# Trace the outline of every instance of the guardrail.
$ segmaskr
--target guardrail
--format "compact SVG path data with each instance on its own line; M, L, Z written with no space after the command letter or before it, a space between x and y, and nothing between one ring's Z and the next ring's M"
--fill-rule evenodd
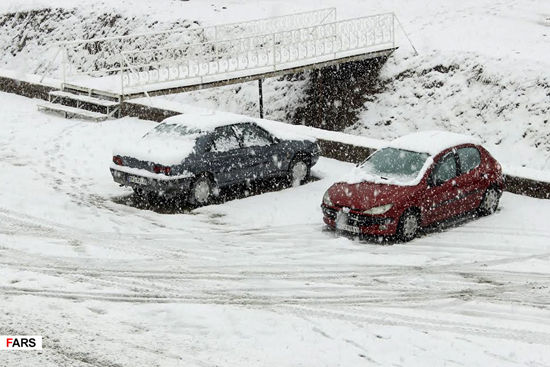
M331 8L318 10L235 23L224 24L206 27L182 28L172 30L121 36L107 37L63 42L58 44L63 53L62 67L63 81L72 76L79 76L84 75L98 77L110 75L120 72L122 64L121 52L152 48L181 47L185 45L232 39L259 34L276 32L285 29L292 29L335 21L336 17L336 8Z
M135 51L123 52L123 64L121 72L121 79L122 88L144 86L174 81L191 81L195 79L196 84L202 84L204 78L224 75L229 78L235 73L246 71L254 72L262 69L266 71L280 70L305 63L310 60L317 62L357 54L361 51L395 47L394 26L394 13L382 14L280 31L272 33L227 40L183 45L176 47L158 48Z

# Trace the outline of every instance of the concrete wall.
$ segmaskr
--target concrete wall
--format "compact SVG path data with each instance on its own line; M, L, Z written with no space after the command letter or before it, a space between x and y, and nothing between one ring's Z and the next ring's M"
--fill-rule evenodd
M31 98L37 98L41 99L48 100L48 95L49 91L55 89L44 85L36 84L7 77L0 76L0 91L17 94L23 96Z

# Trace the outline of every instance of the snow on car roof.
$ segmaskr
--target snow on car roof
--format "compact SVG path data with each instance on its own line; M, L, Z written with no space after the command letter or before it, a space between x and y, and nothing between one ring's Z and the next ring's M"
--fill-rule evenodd
M167 118L162 122L165 123L176 124L199 130L205 132L211 131L218 127L237 123L248 122L252 121L245 117L236 115L213 113L193 113L189 114L182 114Z
M282 122L249 117L232 113L220 112L215 112L211 113L193 113L176 115L163 120L163 123L171 123L180 125L199 130L203 132L209 132L219 127L239 123L252 122L263 128L276 137L281 139L290 140L304 140L315 141L314 137L294 132L295 126Z
M435 131L425 131L409 134L396 139L390 142L386 147L391 147L401 149L418 152L422 152L427 153L433 156L448 148L458 145L465 144L477 144L481 143L474 137L455 133L433 130Z

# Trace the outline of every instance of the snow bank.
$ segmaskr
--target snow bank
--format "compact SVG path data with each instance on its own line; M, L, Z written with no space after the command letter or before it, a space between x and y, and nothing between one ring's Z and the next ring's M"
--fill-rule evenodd
M423 130L441 130L468 135L478 138L497 159L510 165L542 170L550 170L550 141L548 137L550 126L548 114L550 107L550 79L546 74L547 67L540 63L508 58L500 60L474 54L446 54L440 51L434 51L417 57L390 59L382 74L383 91L375 95L365 103L359 121L345 132L386 140Z

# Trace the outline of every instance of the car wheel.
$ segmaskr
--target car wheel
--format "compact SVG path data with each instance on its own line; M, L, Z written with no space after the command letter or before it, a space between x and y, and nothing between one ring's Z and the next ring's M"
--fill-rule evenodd
M289 174L292 186L297 186L303 184L309 177L310 172L310 168L308 164L304 158L299 157L294 159L291 163L289 170Z
M204 175L199 175L192 185L189 194L189 202L194 205L206 205L210 200L212 196L213 190L213 185L211 180L208 176L203 174Z
M406 242L410 241L415 238L419 229L420 225L420 219L417 213L411 210L406 210L399 220L397 231L397 236L399 240Z
M497 210L499 203L500 195L498 191L493 187L489 187L486 191L484 195L478 208L478 213L484 216L489 215L493 213Z

